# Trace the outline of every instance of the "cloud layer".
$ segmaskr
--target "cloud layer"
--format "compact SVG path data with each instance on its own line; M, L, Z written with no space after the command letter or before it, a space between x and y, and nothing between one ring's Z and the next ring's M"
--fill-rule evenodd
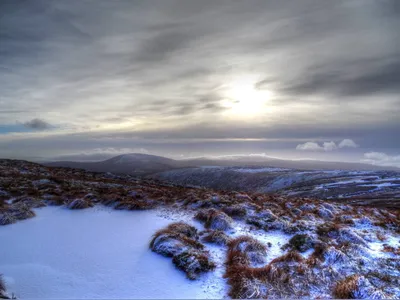
M376 165L385 166L395 166L400 168L400 155L389 155L385 153L379 152L369 152L364 154L364 162Z
M351 0L241 1L176 1L106 1L56 0L18 1L0 0L0 82L0 157L19 152L22 141L33 156L43 153L43 141L51 141L45 150L61 156L70 142L68 151L76 153L105 147L139 149L149 141L180 140L181 152L191 152L193 140L205 139L230 141L236 139L293 140L288 148L332 153L341 148L355 148L351 140L360 141L364 148L379 144L379 152L387 148L400 149L400 141L393 138L399 129L400 101L400 46L398 42L400 23L399 1ZM14 125L19 119L34 133L24 133ZM219 153L223 146L219 145L210 149ZM107 146L97 142L107 140ZM245 151L251 151L250 142Z

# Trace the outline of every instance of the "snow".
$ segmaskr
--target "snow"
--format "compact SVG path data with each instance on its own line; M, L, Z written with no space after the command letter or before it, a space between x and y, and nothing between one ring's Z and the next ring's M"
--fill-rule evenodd
M384 182L384 183L366 184L365 184L359 186L370 187L374 187L378 188L387 187L400 186L400 184L397 184L388 182Z
M148 243L154 232L170 223L158 210L146 211L118 211L98 206L97 207L73 212L63 207L47 207L35 210L38 216L12 225L0 227L0 239L3 245L0 249L0 269L4 275L9 293L14 293L19 299L30 298L42 299L57 298L195 298L223 298L225 291L224 281L214 279L222 275L211 272L195 281L191 281L186 278L184 273L176 269L169 258L163 257L149 250ZM221 250L214 250L212 255L221 255Z
M248 173L258 173L269 172L273 172L286 171L291 169L277 168L271 167L269 167L264 168L237 168L233 170L237 172Z

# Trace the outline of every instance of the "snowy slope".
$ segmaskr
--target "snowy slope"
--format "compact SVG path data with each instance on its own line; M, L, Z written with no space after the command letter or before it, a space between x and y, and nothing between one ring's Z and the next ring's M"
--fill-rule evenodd
M158 210L137 212L119 211L99 206L94 208L80 211L72 211L62 207L47 207L36 210L37 217L8 226L0 227L0 239L3 245L0 250L0 270L4 273L9 292L13 292L20 299L79 298L211 298L223 298L223 291L220 286L205 285L208 274L198 281L189 281L182 272L176 270L170 260L149 251L148 243L153 233L171 221L161 216Z

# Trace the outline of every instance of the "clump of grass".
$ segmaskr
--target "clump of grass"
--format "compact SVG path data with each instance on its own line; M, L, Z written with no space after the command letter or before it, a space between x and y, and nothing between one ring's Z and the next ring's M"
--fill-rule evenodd
M335 286L333 290L333 294L336 298L343 299L351 299L370 298L372 294L378 292L373 288L369 282L365 277L358 274L354 274L349 276L338 282Z
M6 288L4 280L2 274L0 274L0 296L4 293L6 292Z
M83 209L87 208L92 207L94 206L92 202L90 200L82 199L76 199L67 204L67 208L72 209Z
M172 261L178 269L180 269L184 271L189 279L193 280L198 278L201 273L209 271L215 269L216 266L214 262L211 261L207 252L190 249L182 252L174 256L173 257Z
M256 264L264 263L268 250L267 246L255 239L249 236L241 236L232 240L228 243L227 264L233 264L237 260L241 261L246 264L249 262Z
M314 243L311 237L307 234L296 234L296 235L292 237L289 241L289 245L294 249L301 252L304 252L312 248L314 244Z
M19 203L17 204L12 206L10 210L10 211L16 219L21 220L23 220L35 217L36 215L35 213L27 204L23 203Z
M224 277L228 279L228 283L230 286L229 296L234 299L256 299L265 298L267 289L266 288L265 282L262 281L253 276L250 268L231 268L227 272Z
M272 260L271 263L271 264L283 262L296 262L300 263L304 261L304 259L301 255L300 253L295 250L291 250L285 254Z
M343 227L340 224L331 222L326 222L322 224L321 223L318 227L317 225L316 233L320 236L329 236L336 235L339 229Z
M208 230L206 231L205 231L203 237L202 235L201 241L207 243L213 243L219 245L227 245L230 240L229 236L226 235L223 231L217 230Z
M7 212L0 215L0 225L7 225L12 224L17 222L17 218L12 214Z
M247 214L247 212L246 208L240 205L233 205L231 206L227 206L222 209L223 211L224 212L231 217L236 219L240 219L244 218Z
M382 241L386 241L387 240L387 236L383 233L381 231L377 231L376 234L376 238L377 236L378 240Z
M137 200L128 200L122 201L116 205L115 204L115 209L124 210L146 210L155 208L157 204L157 202L152 200L144 199L139 199Z
M209 229L225 231L226 230L231 229L231 225L233 221L231 217L230 217L226 214L224 212L213 209L210 209L206 210L201 210L195 215L195 219L199 221L204 223L205 228Z
M167 227L156 232L153 237L150 243L150 247L152 251L160 254L166 256L171 257L187 248L203 249L205 247L201 243L189 237L182 233L173 231Z
M387 252L392 253L396 255L400 255L400 247L395 248L395 247L385 244L383 246L383 252Z
M189 238L193 238L198 239L198 233L196 228L183 222L177 222L169 225L167 228L172 231L183 234L187 237Z
M196 228L183 222L178 222L171 224L165 228L157 231L150 242L150 247L153 252L169 257L173 257L173 262L176 266L178 268L184 271L189 279L196 279L203 272L209 271L215 268L215 265L210 258L208 252L203 251L204 245L197 241L198 237Z

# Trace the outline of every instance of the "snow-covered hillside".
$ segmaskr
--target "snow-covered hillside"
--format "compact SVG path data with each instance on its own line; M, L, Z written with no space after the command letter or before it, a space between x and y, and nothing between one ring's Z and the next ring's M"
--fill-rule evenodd
M299 197L253 193L226 192L184 187L104 173L91 173L76 169L50 168L26 162L0 160L0 261L0 269L4 283L0 279L0 295L14 295L20 298L153 298L277 298L289 297L304 298L400 298L400 210L363 207Z
M154 174L152 178L168 181L178 184L198 186L216 189L266 193L277 192L287 196L310 197L321 199L336 199L357 201L358 204L371 203L381 206L400 207L400 173L392 171L355 171L333 170L320 170L308 171L292 169L257 167L233 167L207 166L209 167L177 169Z

